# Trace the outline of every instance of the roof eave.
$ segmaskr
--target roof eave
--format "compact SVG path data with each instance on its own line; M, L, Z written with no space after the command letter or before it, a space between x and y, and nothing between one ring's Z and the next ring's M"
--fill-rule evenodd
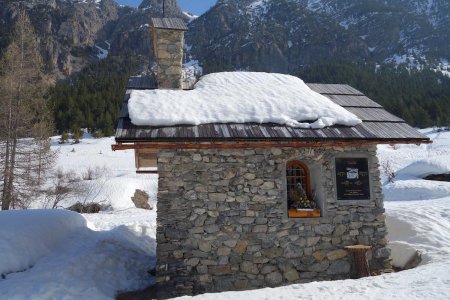
M248 139L216 140L206 139L184 140L166 140L160 139L156 141L142 140L128 140L116 138L116 144L111 146L114 151L119 150L142 149L148 148L157 149L214 149L237 148L259 148L282 147L286 148L299 147L315 147L338 146L342 146L367 145L388 144L392 145L397 144L429 144L433 142L428 138L418 139L361 139L357 138L341 139L289 139L291 140L283 139Z

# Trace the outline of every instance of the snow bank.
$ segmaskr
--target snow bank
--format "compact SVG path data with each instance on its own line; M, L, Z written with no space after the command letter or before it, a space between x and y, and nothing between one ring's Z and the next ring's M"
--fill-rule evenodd
M207 75L201 78L193 90L188 91L180 90L160 90L132 91L128 105L129 112L132 123L136 125L167 126L182 124L196 125L210 123L243 123L248 122L285 124L289 126L307 128L321 128L337 124L351 126L358 125L362 121L354 115L325 97L311 90L301 79L289 75L249 72L224 72Z
M144 251L150 255L155 257L156 246L155 242L156 230L156 209L152 210L146 210L134 208L128 208L130 209L119 210L111 212L101 212L97 214L86 214L83 216L87 219L89 228L96 231L113 231L120 227L120 232L125 233L120 235L121 238L132 242L134 246Z
M156 199L157 175L137 175L135 171L134 158L134 151L112 151L111 146L114 142L114 138L91 139L86 135L79 144L58 144L59 137L53 137L52 149L58 151L59 155L56 165L66 171L73 171L80 177L90 169L100 173L92 180L82 180L81 184L88 186L98 184L101 189L91 195L98 200L108 199L103 204L110 204L114 210L97 214L81 215L60 210L45 210L39 215L37 210L14 212L0 212L0 273L6 273L6 279L0 278L0 298L10 300L37 299L41 300L62 299L114 299L118 292L143 289L152 284L153 280L148 273L155 265L156 210L149 211L134 208L131 198L137 188L147 191L154 207ZM11 261L18 261L18 257L24 262L19 265L4 272ZM61 204L66 207L77 201L84 201L82 195ZM71 228L74 222L79 221L81 226ZM42 207L37 202L34 207ZM5 215L15 213L7 218ZM28 214L26 219L22 214ZM30 217L33 213L38 215Z
M399 176L412 176L416 177L423 178L429 175L435 174L439 174L450 173L450 156L440 156L438 157L433 157L418 161L415 162L398 171L397 174Z
M28 211L14 212L5 216L0 212L0 267L4 267L8 260L18 257L27 263L15 269L21 271L25 268L29 268L24 272L6 274L5 278L0 280L0 298L9 300L36 299L44 300L59 299L114 299L118 292L143 289L152 284L153 280L147 272L155 266L155 244L154 237L156 226L148 231L146 226L154 223L153 213L135 209L132 214L123 215L118 221L113 213L109 222L100 222L106 227L110 223L106 231L92 231L86 227L86 222L82 215L63 211ZM133 221L140 214L140 230L134 230ZM35 256L35 252L42 254L34 261L32 269L28 263ZM96 222L106 217L99 214L91 218ZM126 226L119 224L125 219L131 224ZM42 241L48 241L42 251ZM23 217L24 213L33 217Z
M23 211L0 211L0 273L4 274L26 270L34 265L39 259L48 254L66 238L69 233L80 228L86 228L86 220L79 214L68 211L60 210L27 210Z
M387 181L387 174L383 167L389 161L392 170L396 175L393 183L388 183L383 186L384 199L389 201L424 200L437 199L450 196L450 182L422 180L422 178L432 174L440 174L450 172L450 131L446 131L431 129L423 129L421 132L431 138L433 142L432 144L416 146L417 145L397 145L394 147L386 145L379 145L377 153L382 167L380 169L384 181Z
M391 249L391 263L393 267L399 268L403 270L408 267L411 268L411 262L419 257L420 259L420 255L418 251L408 243L400 242L391 242L388 244L388 248Z
M441 174L450 172L450 155L442 155L440 156L436 156L414 162L396 172L396 176L393 183L387 183L383 188L385 196L385 200L392 201L405 201L414 200L437 199L450 195L450 183L442 181L433 181L423 180L422 178L432 174ZM408 151L405 147L402 151Z
M393 183L386 184L383 188L384 196L385 200L390 201L404 201L415 200L436 199L444 197L450 195L450 182L430 181L419 179L409 179L407 180L397 180Z

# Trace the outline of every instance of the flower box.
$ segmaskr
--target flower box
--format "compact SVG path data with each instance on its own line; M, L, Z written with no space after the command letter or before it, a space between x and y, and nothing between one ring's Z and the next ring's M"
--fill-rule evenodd
M288 212L288 217L291 218L317 218L321 217L321 213L320 209L289 209Z

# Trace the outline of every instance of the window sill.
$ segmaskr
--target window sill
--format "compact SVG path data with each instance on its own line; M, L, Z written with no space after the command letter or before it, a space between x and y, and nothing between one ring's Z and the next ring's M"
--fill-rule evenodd
M321 216L321 210L319 209L288 209L288 217L291 218L320 218Z

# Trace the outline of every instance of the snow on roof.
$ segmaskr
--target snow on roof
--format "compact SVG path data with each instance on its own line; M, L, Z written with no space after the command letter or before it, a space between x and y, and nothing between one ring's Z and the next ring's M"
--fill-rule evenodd
M213 123L276 123L293 127L312 128L317 129L335 125L354 126L362 122L356 116L327 98L313 91L300 79L294 76L270 73L248 72L224 72L206 75L199 80L193 90L132 90L128 104L129 115L132 123L138 126L152 126L195 125Z

